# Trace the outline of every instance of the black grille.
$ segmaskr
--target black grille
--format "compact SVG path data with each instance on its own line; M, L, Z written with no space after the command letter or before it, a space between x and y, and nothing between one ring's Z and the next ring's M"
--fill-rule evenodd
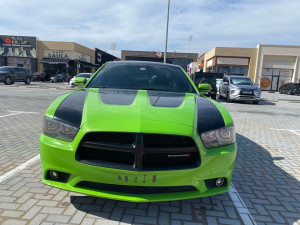
M92 132L94 133L89 133L89 134L85 136L83 141L92 141L103 142L119 144L133 144L135 139L135 137L136 135L132 133L123 133L105 132Z
M76 160L82 163L97 166L130 170L168 170L192 168L196 167L200 165L200 154L193 139L189 137L176 135L150 134L121 133L107 132L92 132L94 133L89 133L84 136L76 152Z
M152 134L151 134L144 134L144 136L143 143L145 148L152 147L160 148L160 147L164 148L162 147L191 147L195 146L195 144L193 140L191 138L183 136L173 135Z
M173 193L193 191L194 191L198 190L193 186L173 186L165 187L145 186L139 186L119 185L107 184L91 182L83 181L78 183L76 186L79 187L86 188L103 191L107 191L123 193L134 194L154 194Z

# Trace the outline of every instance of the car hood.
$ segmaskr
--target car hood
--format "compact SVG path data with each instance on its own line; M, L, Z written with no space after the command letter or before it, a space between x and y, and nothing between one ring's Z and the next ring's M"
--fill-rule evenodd
M127 132L163 133L176 134L181 133L182 135L191 136L197 127L199 133L220 128L226 126L232 126L233 122L227 110L218 103L205 97L190 93L180 93L159 91L141 90L100 89L95 88L81 89L64 95L55 100L50 106L46 112L46 116L53 117L63 122L79 128L84 126L85 132L100 131Z
M233 85L236 87L240 89L248 89L252 90L257 89L257 86L255 85Z
M87 95L83 112L82 123L87 123L91 126L99 124L105 129L113 126L124 127L125 129L129 127L134 127L135 130L139 130L147 124L161 122L173 124L174 123L189 126L193 126L195 114L195 94L176 93L156 91L136 90L91 89Z

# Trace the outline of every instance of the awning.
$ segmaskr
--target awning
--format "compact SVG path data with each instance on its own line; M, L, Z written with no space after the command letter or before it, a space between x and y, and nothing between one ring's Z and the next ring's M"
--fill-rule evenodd
M95 65L94 64L79 60L74 60L77 62L83 65L84 66L97 69L98 67Z
M72 59L57 58L43 58L40 62L40 63L53 64L65 64L65 65Z

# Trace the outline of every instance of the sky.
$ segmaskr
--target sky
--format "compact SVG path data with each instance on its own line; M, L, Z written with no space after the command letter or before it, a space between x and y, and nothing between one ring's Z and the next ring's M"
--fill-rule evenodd
M113 54L111 49L112 43L116 43L115 55L121 57L121 50L154 51L164 51L168 0L63 0L18 0L10 1L0 0L0 34L5 35L37 36L40 40L49 41L73 41L91 48L98 48ZM254 48L259 44L300 45L300 0L170 0L170 15L169 28L168 51L187 52L189 44L188 39L192 35L192 40L190 44L190 51L201 54L208 51L216 46L223 47L247 47Z

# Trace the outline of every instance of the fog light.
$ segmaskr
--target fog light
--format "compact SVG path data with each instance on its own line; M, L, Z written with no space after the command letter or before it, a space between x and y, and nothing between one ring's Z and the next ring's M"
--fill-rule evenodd
M216 181L216 185L217 187L222 186L224 182L224 178L218 178Z
M59 176L57 172L55 171L50 171L50 177L55 180L57 180Z

